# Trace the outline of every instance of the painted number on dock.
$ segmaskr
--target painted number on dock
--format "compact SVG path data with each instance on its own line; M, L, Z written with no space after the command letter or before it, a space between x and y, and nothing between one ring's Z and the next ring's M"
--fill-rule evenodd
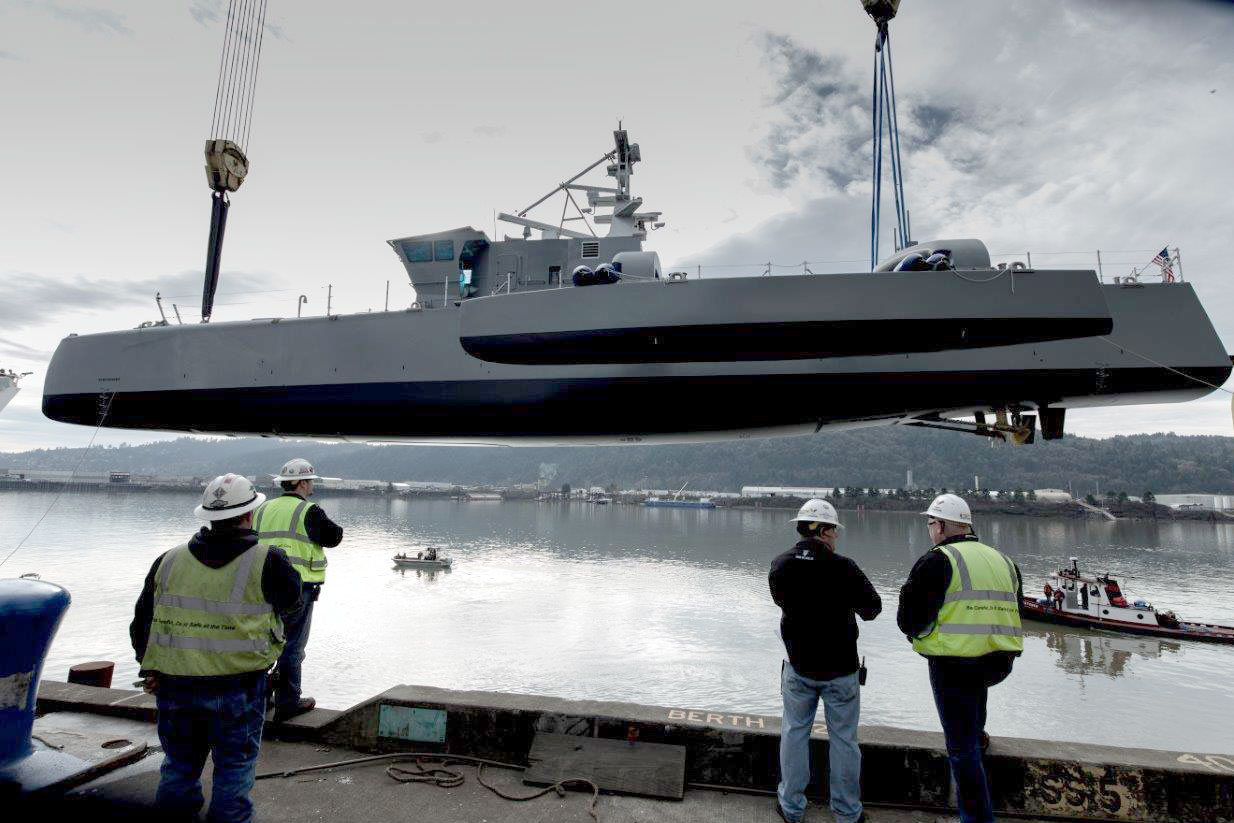
M1224 773L1234 773L1234 758L1218 755L1196 755L1188 753L1178 756L1177 761L1185 764L1201 766L1215 772Z

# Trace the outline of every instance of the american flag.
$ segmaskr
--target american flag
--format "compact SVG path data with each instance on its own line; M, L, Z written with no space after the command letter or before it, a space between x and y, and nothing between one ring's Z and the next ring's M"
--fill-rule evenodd
M1170 253L1167 246L1157 253L1151 262L1157 265L1161 268L1162 274L1165 282L1174 282L1174 275L1172 270Z

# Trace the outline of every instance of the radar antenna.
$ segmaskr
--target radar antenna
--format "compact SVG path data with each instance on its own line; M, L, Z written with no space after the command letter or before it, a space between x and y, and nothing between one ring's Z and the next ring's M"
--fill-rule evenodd
M629 142L628 133L620 124L613 133L615 148L514 215L500 212L498 220L524 227L524 237L530 236L531 229L541 230L544 239L568 238L588 239L598 236L592 224L610 226L608 236L632 236L644 240L649 229L662 228L661 212L639 212L644 200L631 194L631 179L634 164L642 160L639 144ZM528 213L560 192L565 194L561 217L557 226L526 217ZM607 174L616 180L616 186L599 186L582 184L577 181L605 162ZM574 191L586 193L588 208L581 208L573 196ZM580 220L588 233L566 228L564 223ZM612 208L611 214L595 214L596 208ZM567 216L571 204L577 216Z

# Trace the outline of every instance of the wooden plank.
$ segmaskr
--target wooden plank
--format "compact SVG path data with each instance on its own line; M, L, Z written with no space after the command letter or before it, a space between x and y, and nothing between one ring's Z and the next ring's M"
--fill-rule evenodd
M592 781L604 792L681 800L684 794L686 749L680 746L544 733L538 733L534 740L528 757L530 765L524 775L524 783L541 786L550 785L569 778L584 778Z

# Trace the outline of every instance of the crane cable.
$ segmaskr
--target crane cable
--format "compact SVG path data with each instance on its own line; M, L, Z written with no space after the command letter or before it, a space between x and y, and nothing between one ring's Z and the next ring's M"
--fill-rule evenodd
M903 175L895 98L888 20L875 18L878 28L875 44L872 117L873 167L871 223L871 270L877 267L881 216L881 187L883 160L883 133L885 128L888 135L888 150L891 167L891 181L894 193L897 227L895 238L896 250L902 249L910 245L907 208L905 203Z
M230 192L238 190L249 172L248 145L251 134L253 106L265 26L267 0L229 0L210 134L205 149L207 181L212 191L211 221L203 288L201 322L209 322L217 289Z
M246 153L251 130L257 76L260 62L268 0L231 0L226 20L223 50L221 54L210 133L212 138L230 140Z

